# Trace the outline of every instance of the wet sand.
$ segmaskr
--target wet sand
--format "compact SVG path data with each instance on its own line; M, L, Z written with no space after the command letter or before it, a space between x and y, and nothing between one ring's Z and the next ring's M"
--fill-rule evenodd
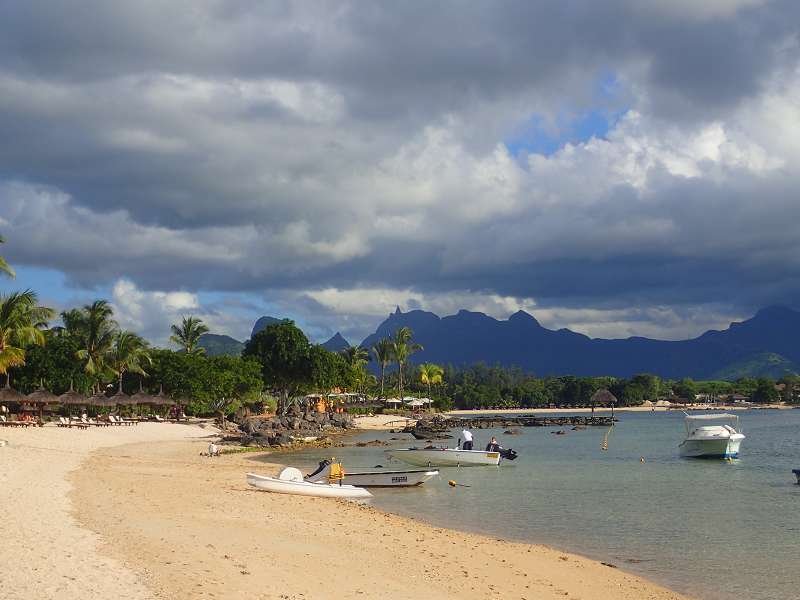
M207 442L184 440L120 446L91 454L70 478L74 488L71 495L77 521L104 542L101 550L129 573L136 573L143 588L158 598L277 599L376 598L397 599L573 599L594 600L629 599L678 600L682 596L622 571L585 558L538 545L521 544L439 528L418 521L383 513L370 507L335 500L271 494L247 486L244 473L251 471L273 475L279 467L257 460L253 454L231 454L212 459L200 456Z

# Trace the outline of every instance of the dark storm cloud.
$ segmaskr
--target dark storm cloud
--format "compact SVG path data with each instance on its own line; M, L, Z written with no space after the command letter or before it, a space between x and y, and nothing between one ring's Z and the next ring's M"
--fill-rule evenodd
M187 2L6 2L0 12L0 165L0 229L10 242L4 251L13 262L58 268L77 284L88 287L126 276L145 289L277 290L287 298L298 293L298 310L325 312L305 291L326 288L400 288L438 295L455 290L537 299L542 306L619 306L719 302L721 297L743 306L800 299L796 234L784 225L797 219L798 150L781 140L766 99L787 97L783 126L798 121L790 100L797 94L799 4L795 2L720 1L609 2L391 3ZM536 115L551 118L604 106L606 102L629 104L628 128L605 144L569 149L541 163L499 156L501 143ZM598 85L614 79L621 98L598 97ZM762 118L764 133L746 125ZM712 141L694 134L708 130ZM717 140L714 122L725 132Z

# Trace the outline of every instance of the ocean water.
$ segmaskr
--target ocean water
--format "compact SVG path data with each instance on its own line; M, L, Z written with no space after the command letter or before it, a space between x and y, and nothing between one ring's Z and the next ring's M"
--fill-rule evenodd
M504 447L513 447L521 454L515 462L505 462L499 467L443 468L439 477L416 489L374 489L373 505L387 511L413 516L434 524L528 542L543 543L611 563L676 590L702 598L800 599L800 489L791 470L800 467L800 410L777 411L765 410L738 412L745 436L739 459L733 461L680 458L677 448L685 433L682 413L619 413L620 420L609 433L607 452L600 449L607 428L592 428L553 436L554 428L523 428L520 436L503 435L501 430L476 430L476 448L484 446L494 434ZM385 457L382 447L305 450L281 457L283 462L306 469L332 454L343 461L346 469L407 466ZM399 447L424 446L407 435L371 432L357 435L356 440L404 438L390 443ZM451 479L472 487L451 488L446 482Z

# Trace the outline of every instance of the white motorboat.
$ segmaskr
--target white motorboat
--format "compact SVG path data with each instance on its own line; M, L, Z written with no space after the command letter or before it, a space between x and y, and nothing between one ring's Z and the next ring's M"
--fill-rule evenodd
M681 456L686 457L733 458L738 457L740 445L745 438L740 429L738 416L732 414L722 413L723 414L699 415L686 415L685 421L687 437L679 446Z
M438 470L421 469L423 470L382 470L351 472L343 471L343 482L352 485L363 487L411 487L421 485L433 477L439 474ZM332 461L323 460L316 471L305 477L305 481L316 483L329 481Z
M792 471L795 475L796 476L798 485L800 485L800 469L793 469L793 471Z
M516 459L516 454L513 450L495 451L468 450L444 448L409 448L407 449L394 449L385 451L388 456L410 464L428 467L437 466L474 466L499 465L501 458L512 460Z
M341 483L315 483L304 481L302 473L298 469L291 467L286 467L280 473L277 478L248 473L247 478L248 484L262 490L276 493L323 497L332 497L350 499L365 499L373 496L370 492L362 488Z

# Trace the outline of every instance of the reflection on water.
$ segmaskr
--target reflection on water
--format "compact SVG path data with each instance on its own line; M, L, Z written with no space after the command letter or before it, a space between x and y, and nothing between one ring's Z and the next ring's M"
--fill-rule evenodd
M751 411L739 413L746 438L738 461L681 459L676 448L684 436L683 417L680 413L626 413L608 436L608 452L599 450L607 428L570 431L564 436L552 435L553 428L526 428L517 436L502 435L502 430L476 430L476 448L486 443L491 435L520 452L520 459L499 467L445 468L438 478L421 487L405 490L375 490L373 504L379 508L424 519L436 524L531 542L541 542L610 562L681 591L712 599L732 597L759 599L799 598L798 551L800 547L800 490L791 471L800 467L800 411ZM346 468L399 467L403 464L388 460L380 447L305 450L282 458L287 463L307 469L332 454L343 461ZM356 440L404 438L399 447L422 446L408 435L371 432L359 435ZM448 487L448 478L472 487Z

